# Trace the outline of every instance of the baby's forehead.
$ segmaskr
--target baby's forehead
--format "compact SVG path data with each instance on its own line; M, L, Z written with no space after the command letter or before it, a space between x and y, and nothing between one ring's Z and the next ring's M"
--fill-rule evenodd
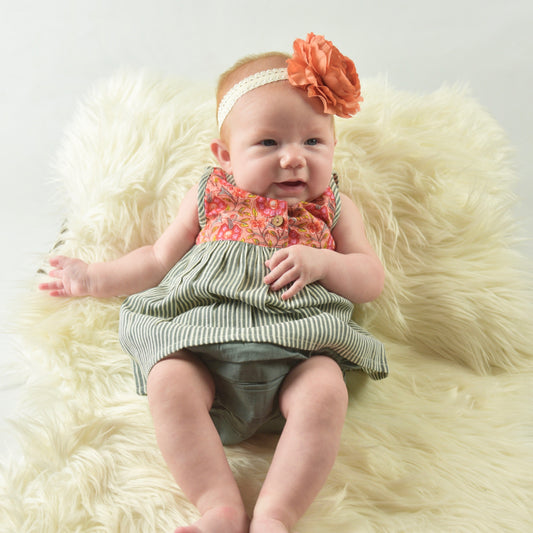
M323 130L333 128L333 115L323 113L322 106L317 99L312 100L301 90L292 86L286 79L259 87L247 93L238 101L230 112L224 125L224 130L226 134L244 127L247 132L256 134L267 130L273 133L296 124L303 130L311 130L317 134Z

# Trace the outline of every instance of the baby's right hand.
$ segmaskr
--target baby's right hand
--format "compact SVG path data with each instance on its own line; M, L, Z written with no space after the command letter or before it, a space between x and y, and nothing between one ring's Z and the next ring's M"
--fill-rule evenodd
M38 284L39 290L48 291L51 296L70 297L76 297L90 295L90 279L88 273L88 264L80 260L63 256L55 256L50 259L49 263L55 269L49 272L49 276L56 279L56 281Z

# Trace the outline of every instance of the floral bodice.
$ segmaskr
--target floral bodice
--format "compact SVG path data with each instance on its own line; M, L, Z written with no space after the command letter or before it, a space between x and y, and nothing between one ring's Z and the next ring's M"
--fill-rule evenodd
M206 176L205 189L203 189L204 181L200 185L200 203L199 210L201 230L195 244L220 240L231 240L268 247L279 248L299 244L320 248L335 249L335 243L332 234L332 230L337 220L340 203L335 181L333 177L330 185L321 196L311 201L290 205L285 201L259 196L243 190L231 183L232 177L226 175L222 169L216 167Z

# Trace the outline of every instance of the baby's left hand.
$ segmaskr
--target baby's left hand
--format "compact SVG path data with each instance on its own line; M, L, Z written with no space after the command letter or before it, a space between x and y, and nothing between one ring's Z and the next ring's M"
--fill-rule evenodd
M287 300L302 290L308 284L316 281L322 278L323 272L322 250L304 245L296 245L276 251L273 256L264 263L271 272L264 278L264 282L269 285L271 290L277 291L292 283L292 285L282 294L282 299Z

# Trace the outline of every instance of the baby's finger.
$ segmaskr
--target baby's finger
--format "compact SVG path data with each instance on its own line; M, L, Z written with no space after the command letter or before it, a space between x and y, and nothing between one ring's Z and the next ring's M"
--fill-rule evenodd
M287 265L282 263L272 268L270 273L267 274L264 278L264 283L268 285L272 284L281 278L285 273L289 271L291 267Z
M281 263L287 258L287 254L286 250L282 249L275 252L267 262L266 260L266 265L271 271L275 269Z
M277 291L297 280L299 276L297 272L293 268L279 275L270 285L271 290Z
M64 287L62 282L58 281L56 282L47 282L39 284L38 287L40 290L50 292L50 295L57 296L64 295Z
M302 280L298 279L283 293L282 298L283 300L287 300L294 296L302 290L305 285L305 284Z
M55 278L61 279L63 275L63 271L59 269L57 269L50 271L48 274L50 277Z
M54 267L57 267L62 268L65 263L68 259L66 256L59 255L57 256L52 256L49 260L49 264Z

